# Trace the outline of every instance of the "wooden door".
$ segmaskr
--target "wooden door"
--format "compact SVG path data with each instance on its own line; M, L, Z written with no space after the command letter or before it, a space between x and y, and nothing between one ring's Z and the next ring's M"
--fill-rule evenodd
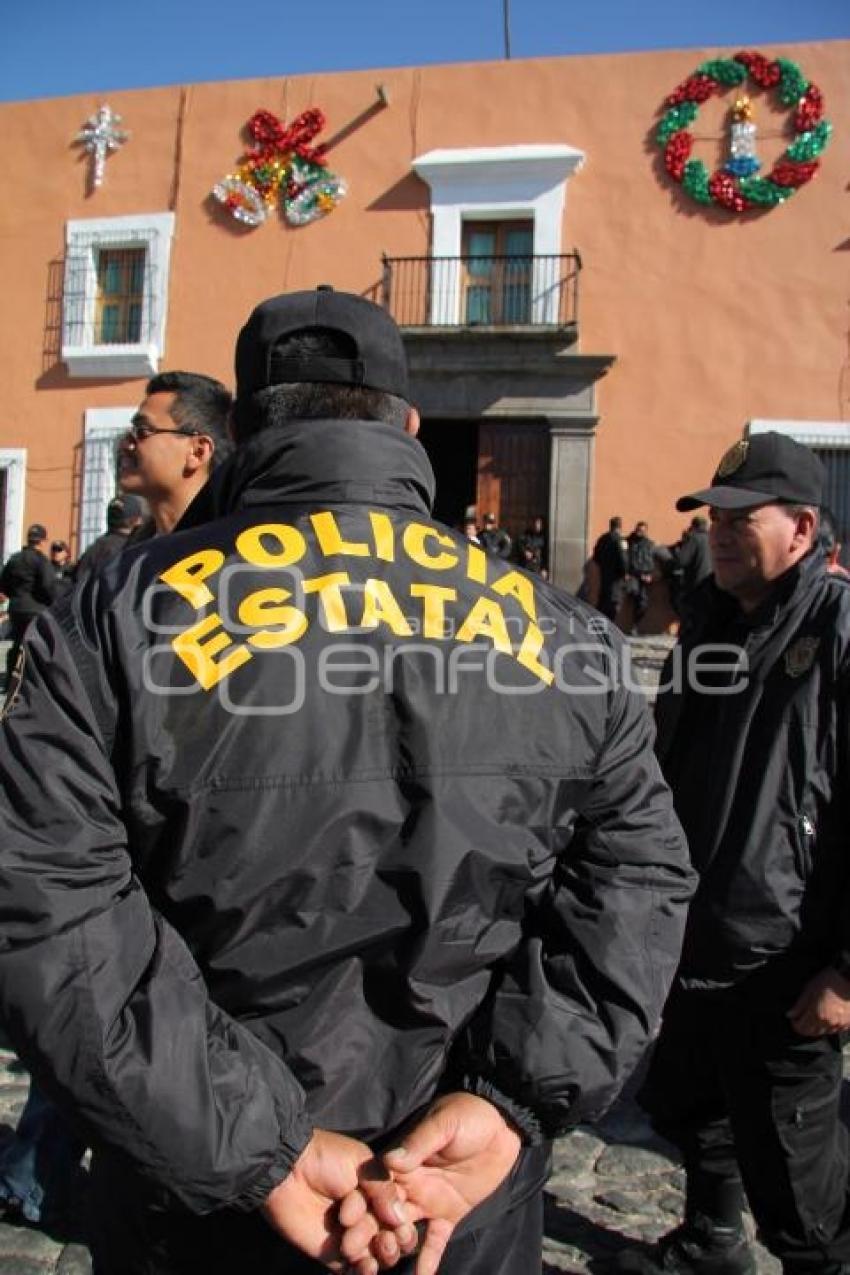
M500 525L506 528L514 539L526 528L535 515L541 515L548 528L550 469L550 442L548 426L545 422L501 421L481 420L479 427L477 505L479 520L487 512L494 512Z

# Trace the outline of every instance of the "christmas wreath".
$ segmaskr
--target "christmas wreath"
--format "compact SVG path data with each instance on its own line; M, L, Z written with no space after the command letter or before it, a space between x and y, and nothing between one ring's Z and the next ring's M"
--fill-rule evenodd
M823 118L824 98L816 85L806 80L798 65L784 58L769 59L757 52L743 50L730 59L715 59L704 62L665 99L665 112L656 130L655 139L663 150L664 164L669 175L698 203L722 207L736 213L773 207L789 198L796 189L810 181L819 167L818 157L827 144L833 127ZM794 109L794 139L766 176L756 175L760 165L754 149L755 131L749 99L745 96L736 101L733 113L731 155L726 164L711 175L702 160L690 158L695 137L687 129L698 116L699 104L728 88L744 86L749 77L761 89L774 90L781 105Z

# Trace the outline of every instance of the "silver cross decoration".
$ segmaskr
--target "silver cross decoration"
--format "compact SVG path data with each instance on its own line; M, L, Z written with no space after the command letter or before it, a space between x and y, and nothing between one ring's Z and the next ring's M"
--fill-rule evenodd
M110 152L114 151L128 139L130 133L119 128L122 118L119 114L113 113L108 104L103 104L98 108L97 113L89 117L81 131L76 135L75 142L83 144L92 157L93 163L91 179L92 188L97 189L102 185L104 177L105 159Z

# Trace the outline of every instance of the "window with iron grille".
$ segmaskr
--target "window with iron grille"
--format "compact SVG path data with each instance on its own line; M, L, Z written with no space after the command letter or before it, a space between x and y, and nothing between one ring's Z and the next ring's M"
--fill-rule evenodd
M144 297L146 254L145 248L97 249L97 289L95 335L95 344L137 343L141 340Z
M164 346L168 270L175 215L169 213L68 222L63 301L63 333L62 356L71 376L110 377L153 375L158 369Z

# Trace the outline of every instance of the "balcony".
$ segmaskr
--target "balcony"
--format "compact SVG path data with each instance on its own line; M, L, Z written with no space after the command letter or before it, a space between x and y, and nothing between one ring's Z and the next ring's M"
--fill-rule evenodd
M428 257L382 257L381 302L401 327L426 328L546 328L576 337L578 316L578 280L582 262L578 251L561 255Z

